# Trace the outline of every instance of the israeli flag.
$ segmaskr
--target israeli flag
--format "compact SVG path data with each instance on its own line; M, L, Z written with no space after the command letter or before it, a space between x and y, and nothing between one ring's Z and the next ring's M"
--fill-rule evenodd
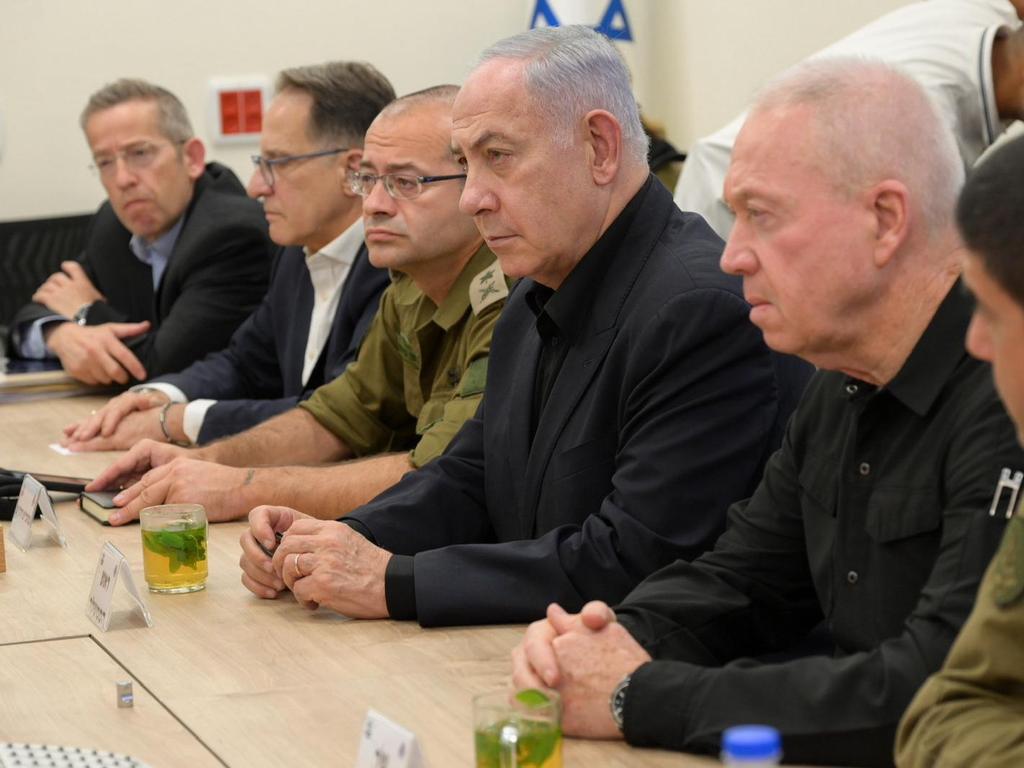
M530 29L538 27L554 27L575 24L586 24L613 40L620 42L635 42L624 0L528 0L532 8L529 24Z

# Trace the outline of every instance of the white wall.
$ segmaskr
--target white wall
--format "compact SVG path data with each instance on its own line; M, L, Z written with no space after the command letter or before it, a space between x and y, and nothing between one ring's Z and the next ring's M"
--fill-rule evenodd
M86 167L91 159L76 120L90 92L119 76L141 76L168 87L183 99L200 136L207 137L208 78L257 74L271 77L283 67L335 59L361 59L373 62L391 79L399 93L462 79L478 52L491 42L525 28L533 0L220 0L161 2L154 0L0 0L0 120L4 125L0 160L0 220L49 216L93 210L103 198L102 188ZM636 70L637 92L645 112L667 124L670 139L681 148L732 118L766 77L907 0L625 0L639 43L625 54ZM208 146L211 156L230 165L246 180L253 147Z
M670 140L682 150L698 138L716 130L741 112L761 85L777 73L889 11L908 4L910 0L655 0L662 15L654 29L656 50L671 86L654 85L649 98L652 106L646 110L666 125Z

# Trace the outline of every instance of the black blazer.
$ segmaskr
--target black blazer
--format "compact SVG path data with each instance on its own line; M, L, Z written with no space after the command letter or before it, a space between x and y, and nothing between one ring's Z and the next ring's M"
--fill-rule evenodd
M535 317L523 299L531 280L520 281L495 328L484 402L441 457L347 517L385 549L411 556L417 617L423 625L523 622L539 618L552 600L574 611L593 598L615 603L649 573L678 558L692 559L711 547L724 528L727 506L751 493L811 370L805 363L771 354L749 319L739 280L719 271L722 242L700 216L680 212L663 186L649 179L627 237L587 309L585 340L569 348L531 446L529 436L536 364L541 349ZM389 570L389 594L408 565L398 561Z
M381 294L390 282L388 271L371 266L364 244L356 255L341 293L328 340L306 385L301 380L314 296L303 250L298 247L282 248L275 261L270 287L261 304L233 335L227 348L193 364L180 373L164 376L158 379L180 388L189 399L210 398L219 401L206 412L199 436L200 443L242 431L294 406L311 395L316 388L340 375L348 364L353 360L378 308Z
M197 182L181 231L154 297L151 267L139 261L128 246L132 235L120 222L107 200L96 213L81 261L88 276L108 301L95 303L88 313L88 323L151 321L150 332L124 341L145 367L150 377L181 369L210 352L223 348L239 324L255 309L266 290L273 250L260 204L246 197L244 189L229 168L211 162ZM43 305L32 303L18 311L11 328L22 329L39 318L54 314Z

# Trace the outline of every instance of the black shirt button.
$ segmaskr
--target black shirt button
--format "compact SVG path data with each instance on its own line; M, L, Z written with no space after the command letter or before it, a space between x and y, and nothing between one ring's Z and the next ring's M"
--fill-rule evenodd
M859 474L862 476L869 476L871 469L870 464L866 462L862 462L858 468Z
M850 383L846 385L845 390L847 394L851 396L856 395L859 390L858 385Z
M849 584L853 585L857 583L859 579L859 575L856 571L852 570L847 573L847 580Z

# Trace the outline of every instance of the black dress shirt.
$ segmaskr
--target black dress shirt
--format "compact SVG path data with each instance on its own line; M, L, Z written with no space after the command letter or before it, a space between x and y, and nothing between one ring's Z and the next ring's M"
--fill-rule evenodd
M615 220L583 257L557 291L534 281L525 292L525 302L537 319L537 331L541 344L535 379L530 435L532 442L549 396L570 347L578 343L585 333L591 299L605 278L615 256L622 248L648 185L656 182L649 180L634 196ZM415 578L412 555L393 555L386 572L386 600L392 619L413 619L417 618ZM372 534L366 527L351 519L345 519L349 524L373 542Z
M526 303L537 318L536 329L542 345L536 372L530 434L532 438L543 415L543 411L570 346L579 343L585 333L588 314L585 308L589 306L611 266L614 257L623 246L626 235L635 218L643 194L637 193L619 215L556 290L534 282L527 291L525 297Z
M881 390L835 372L817 372L792 418L782 447L769 461L763 480L752 497L731 507L728 528L712 551L691 563L677 562L648 577L616 609L623 624L656 658L634 674L625 702L625 736L632 744L714 752L724 727L745 722L769 723L782 731L787 761L849 765L891 765L895 725L916 690L940 665L971 608L979 582L1006 524L1004 514L988 515L1001 468L1024 469L1024 454L994 389L989 366L966 355L963 342L972 306L958 284L946 297L898 375ZM835 646L834 654L768 664L751 659L793 644L824 619Z

